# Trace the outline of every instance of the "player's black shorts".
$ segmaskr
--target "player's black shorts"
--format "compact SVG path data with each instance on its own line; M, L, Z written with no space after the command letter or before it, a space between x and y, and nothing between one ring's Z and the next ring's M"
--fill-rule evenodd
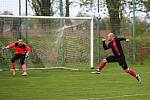
M118 62L121 67L122 65L122 67L125 71L128 67L126 62L125 57L126 56L123 55L119 56L108 56L106 59L108 63L111 62L109 63L114 62Z
M12 63L15 63L15 61L20 59L20 62L22 66L25 62L25 54L15 54L15 55L11 60Z

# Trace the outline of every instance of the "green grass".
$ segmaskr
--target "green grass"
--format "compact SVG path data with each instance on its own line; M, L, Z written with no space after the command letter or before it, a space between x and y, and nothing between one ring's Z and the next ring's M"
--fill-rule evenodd
M120 67L116 64L108 64L102 72L102 74L91 74L89 70L85 71L79 71L59 70L51 70L39 71L41 70L35 71L28 71L28 78L21 76L21 72L18 72L16 76L14 77L12 76L10 71L8 71L0 72L0 100L149 100L150 98L150 70L149 63L142 65L130 65L132 69L134 69L141 74L142 80L142 84L138 84L138 82L132 77L124 72L121 67Z

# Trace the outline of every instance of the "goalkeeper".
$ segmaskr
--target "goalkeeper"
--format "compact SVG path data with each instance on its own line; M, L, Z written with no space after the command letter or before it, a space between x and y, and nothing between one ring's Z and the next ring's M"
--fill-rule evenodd
M102 71L101 70L105 67L106 63L117 62L118 62L121 67L122 65L122 67L125 71L126 72L133 76L134 77L140 82L141 82L141 79L139 75L133 70L127 66L124 54L122 48L121 43L119 42L123 41L127 41L128 43L129 39L123 38L119 38L115 37L113 33L109 33L107 36L107 39L109 42L107 46L105 43L106 38L105 40L105 38L102 38L103 46L103 47L105 50L110 49L112 49L112 51L114 55L110 56L109 56L105 59L103 59L96 70L96 72L94 73L98 74Z
M6 49L13 48L16 50L15 53L14 57L11 59L12 64L13 74L14 76L16 73L16 66L15 62L16 60L20 60L20 62L22 66L22 73L23 71L22 76L26 76L27 74L26 65L25 60L28 56L30 51L30 47L26 44L24 43L22 39L19 39L18 41L14 43L10 43L9 45L2 49Z

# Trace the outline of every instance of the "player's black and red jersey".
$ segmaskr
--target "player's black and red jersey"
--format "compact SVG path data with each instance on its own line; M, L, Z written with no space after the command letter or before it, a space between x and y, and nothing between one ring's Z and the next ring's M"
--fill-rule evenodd
M124 40L125 42L126 38L113 38L113 40L112 41L108 43L108 45L105 44L105 41L103 41L103 48L106 50L111 48L114 55L115 56L119 56L124 55L120 41L123 41Z
M107 62L118 62L120 66L123 66L121 67L125 70L128 68L126 62L122 47L120 42L124 40L125 42L126 38L113 38L111 42L109 42L107 46L105 43L105 41L103 41L103 48L106 50L111 48L114 55L115 56L109 56L106 58Z
M15 48L16 49L16 53L14 54L22 54L29 53L30 52L30 48L27 44L23 43L20 45L19 46L18 42L10 44L6 47L11 48Z

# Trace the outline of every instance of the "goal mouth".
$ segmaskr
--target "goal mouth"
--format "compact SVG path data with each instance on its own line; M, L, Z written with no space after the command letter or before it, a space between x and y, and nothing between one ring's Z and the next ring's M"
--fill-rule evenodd
M36 68L42 69L41 66L43 66L43 68L50 69L54 68L57 69L72 69L77 70L89 68L93 68L94 52L93 46L94 42L93 35L93 17L59 17L37 16L16 16L4 15L0 15L0 19L3 23L3 31L0 38L1 39L0 43L4 46L8 44L10 42L15 41L19 38L23 39L31 48L31 53L30 53L26 63L29 69ZM3 53L1 56L3 57L4 55L8 57L8 58L12 58L15 51L11 50L6 51L8 54ZM4 63L2 62L1 66L4 66ZM19 64L21 62L18 62L18 66Z

